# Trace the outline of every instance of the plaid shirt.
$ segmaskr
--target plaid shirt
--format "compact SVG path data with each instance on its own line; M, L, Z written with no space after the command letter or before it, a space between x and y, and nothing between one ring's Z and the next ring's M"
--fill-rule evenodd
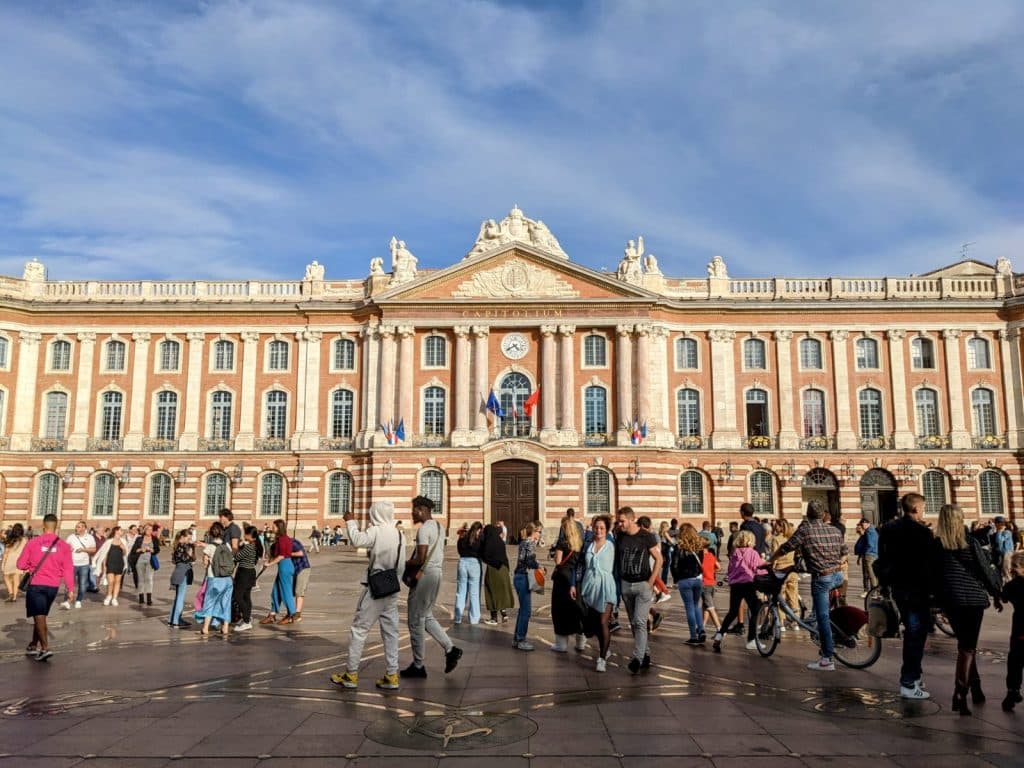
M799 551L804 559L807 570L814 575L826 574L838 571L841 565L842 557L848 553L841 530L820 520L804 520L791 537L778 548L773 557L775 558L793 551Z

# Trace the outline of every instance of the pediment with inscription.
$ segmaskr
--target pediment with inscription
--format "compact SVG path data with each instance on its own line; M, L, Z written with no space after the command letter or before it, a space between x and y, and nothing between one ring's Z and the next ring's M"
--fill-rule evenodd
M580 292L555 272L519 258L512 258L493 268L476 272L457 286L451 293L452 298L574 298L580 296Z

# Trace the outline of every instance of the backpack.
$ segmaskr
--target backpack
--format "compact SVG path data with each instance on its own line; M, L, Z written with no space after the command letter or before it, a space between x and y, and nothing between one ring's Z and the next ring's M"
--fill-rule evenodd
M231 577L235 566L233 553L229 545L223 543L217 546L211 561L211 571L214 578Z

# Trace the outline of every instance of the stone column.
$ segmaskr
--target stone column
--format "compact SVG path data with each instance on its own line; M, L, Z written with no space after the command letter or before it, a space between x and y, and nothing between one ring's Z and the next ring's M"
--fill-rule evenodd
M473 352L474 370L473 384L474 390L474 409L473 428L478 440L481 444L488 438L487 413L485 406L491 387L489 377L489 326L473 326L474 346Z
M542 325L540 329L541 339L541 367L542 379L545 383L542 388L541 399L541 427L540 438L543 443L553 443L557 436L557 361L555 335L557 331L557 326L551 325Z
M126 451L137 451L141 450L146 431L144 422L146 405L149 394L147 385L149 369L149 353L151 338L150 332L137 332L132 335L134 346L132 380L129 409L128 431L124 439L123 446Z
M293 450L319 450L320 429L319 424L320 379L321 346L323 337L322 331L305 329L296 333L296 337L299 343L298 378L296 389L296 432L291 441Z
M654 324L651 328L651 346L649 370L652 411L648 416L647 426L648 432L645 443L662 447L671 448L676 446L675 430L671 427L670 408L672 397L669 391L668 372L671 365L668 339L670 334L667 327Z
M1021 391L1022 381L1021 359L1019 343L1020 335L1018 328L1000 330L999 334L1000 342L1000 356L1003 378L1003 400L1006 405L1006 430L1009 449L1019 449L1024 446L1020 426L1024 421L1024 404Z
M707 406L713 404L714 408L713 414L705 413L702 417L703 423L707 429L708 416L712 417L713 427L712 436L712 447L716 450L740 449L744 444L737 429L735 362L734 352L736 332L732 330L717 329L710 332L711 348L711 366L713 399Z
M16 383L10 444L11 450L31 450L33 430L33 423L36 413L36 380L38 372L39 350L42 335L36 332L24 331L19 333L18 369Z
M472 381L470 371L470 344L469 337L471 330L469 326L455 326L453 330L455 337L455 362L453 380L454 390L454 408L453 421L454 429L451 436L453 446L463 446L472 444L472 433L469 427L469 409Z
M637 338L636 343L636 402L637 420L640 424L652 421L651 394L651 365L650 344L651 328L650 324L637 324L636 329ZM656 442L655 429L648 423L649 437Z
M200 433L199 419L203 401L201 386L204 360L203 356L204 352L203 347L205 336L204 332L188 332L186 337L189 343L186 393L182 407L184 411L184 429L180 437L179 446L180 450L197 450Z
M380 354L378 330L377 326L370 326L362 329L361 334L363 340L362 357L362 367L360 399L361 428L356 439L356 446L360 448L371 448L373 437L378 428L377 414L378 378L379 374L378 363Z
M779 447L783 450L792 450L799 448L800 434L795 427L795 414L792 375L791 342L793 334L791 330L777 330L774 334L776 345L776 357L778 373L779 417Z
M837 424L836 439L836 445L838 450L846 450L856 448L857 444L857 436L852 427L851 416L847 341L849 337L849 332L845 330L836 330L829 333L832 341L834 387L836 406L836 420Z
M377 423L386 425L390 421L397 427L397 417L395 411L395 380L396 358L395 327L390 325L383 325L378 328L380 340L380 397ZM386 439L382 433L375 433L374 443L378 445L386 445Z
M899 449L915 449L915 441L914 434L909 425L909 414L907 400L906 369L905 365L904 342L906 331L902 329L890 329L886 333L889 344L889 351L894 418L894 448Z
M255 425L257 405L256 379L257 371L258 346L260 335L257 331L243 331L240 335L243 344L241 390L239 397L238 409L239 429L235 444L236 450L253 450L255 446Z
M74 421L67 445L70 450L87 450L90 431L90 416L92 395L93 367L95 350L96 332L79 332L77 338L79 342L79 362L77 382L74 403Z
M621 324L616 326L616 408L612 426L615 432L617 445L628 445L634 416L633 399L633 352L632 335L635 329L633 324Z
M415 367L414 352L415 328L411 325L404 325L397 328L399 339L399 358L398 369L399 391L399 407L396 419L396 427L399 419L404 420L404 430L406 437L406 444L411 444L417 422L416 417L414 391L414 379Z
M942 333L945 345L947 385L950 413L950 427L951 449L971 449L971 438L966 426L964 403L964 397L960 361L960 346L959 339L962 332L958 329L944 329Z
M558 325L558 331L561 337L560 347L561 401L561 427L563 444L574 444L578 442L578 434L575 427L575 367L574 346L573 342L576 329L576 325Z

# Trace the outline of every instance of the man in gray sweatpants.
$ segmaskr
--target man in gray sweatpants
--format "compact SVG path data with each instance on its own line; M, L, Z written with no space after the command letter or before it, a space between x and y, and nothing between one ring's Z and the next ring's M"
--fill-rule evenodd
M661 570L662 558L660 545L655 534L644 530L637 524L634 510L628 506L619 509L616 516L619 529L615 539L615 571L620 582L621 596L629 617L634 638L633 657L628 665L630 672L636 674L642 669L647 670L651 665L648 643L649 636L648 621L650 611L654 598L654 582Z
M444 530L439 522L432 519L434 501L420 495L412 500L412 515L414 524L419 524L414 552L409 562L420 566L418 583L411 591L408 598L408 622L413 660L411 664L399 674L404 678L424 678L428 675L424 665L425 647L425 634L430 634L445 650L445 673L455 670L463 650L456 648L432 613L441 585L445 538Z

